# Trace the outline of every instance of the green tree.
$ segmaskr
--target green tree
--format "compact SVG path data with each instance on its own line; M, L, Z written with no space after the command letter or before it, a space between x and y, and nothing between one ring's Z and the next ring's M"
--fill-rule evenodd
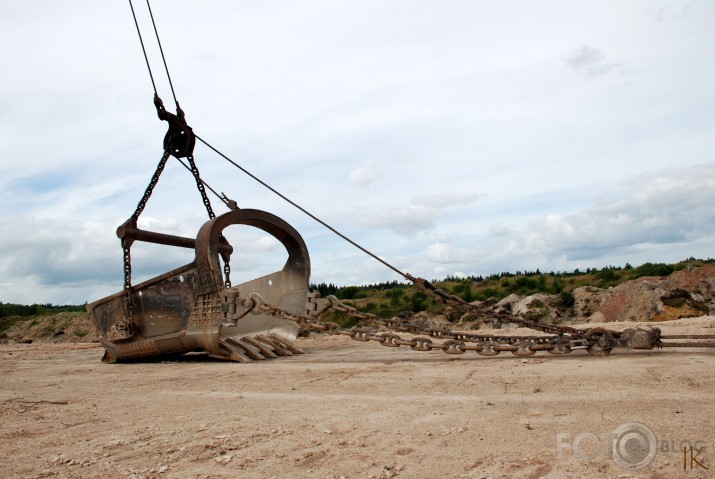
M412 312L418 312L422 311L426 309L426 305L427 295L421 291L416 291L410 298L410 306Z

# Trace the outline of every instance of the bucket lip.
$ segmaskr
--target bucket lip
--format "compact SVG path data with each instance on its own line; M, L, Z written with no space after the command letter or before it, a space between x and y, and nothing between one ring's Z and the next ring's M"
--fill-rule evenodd
M195 261L179 267L155 277L149 279L132 287L132 291L140 291L141 289L170 277L185 273L195 269ZM124 296L125 292L123 290L88 304L87 305L87 311L91 313L94 308L113 300Z

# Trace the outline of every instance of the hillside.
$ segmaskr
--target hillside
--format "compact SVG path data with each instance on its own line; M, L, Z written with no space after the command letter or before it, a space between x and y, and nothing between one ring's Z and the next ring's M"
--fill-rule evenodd
M71 342L87 342L95 340L97 336L96 329L90 320L88 313L80 311L65 311L61 312L49 312L28 316L12 316L0 317L0 343L9 341L20 342L28 342L37 340Z
M698 260L691 258L675 264L657 264L649 263L639 266L609 267L598 270L541 273L541 271L493 274L488 277L447 278L441 281L433 280L434 285L469 302L480 304L487 310L498 311L550 322L636 320L643 321L662 320L713 314L713 296L712 279L715 275L715 265L712 260ZM474 328L484 323L492 327L487 317L480 318L444 307L413 287L395 282L378 285L337 288L331 285L313 285L322 295L333 294L362 311L371 312L382 317L398 316L408 318L420 312L420 317L437 317L446 325L457 323L464 329ZM351 320L339 314L327 317L343 325L354 324ZM621 312L629 304L627 313ZM602 316L590 318L597 313Z

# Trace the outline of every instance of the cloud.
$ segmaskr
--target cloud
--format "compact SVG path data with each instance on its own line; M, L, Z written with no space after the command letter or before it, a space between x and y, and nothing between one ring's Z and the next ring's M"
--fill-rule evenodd
M368 161L359 167L349 171L349 181L352 186L359 188L364 188L374 181L376 175L373 161Z
M439 194L416 196L406 205L384 209L372 214L370 217L363 219L362 223L366 226L373 228L387 228L398 235L411 238L420 233L425 233L436 229L435 221L443 216L442 210L450 207L468 205L482 195L477 193L463 192L448 192Z
M363 225L374 228L388 228L396 234L401 236L412 237L421 232L431 231L435 228L434 219L440 215L437 210L433 208L414 206L410 205L386 209L378 212L363 220Z
M692 167L667 169L645 175L627 182L627 192L623 197L600 202L579 213L568 215L553 214L530 222L523 237L513 236L513 247L518 251L537 249L550 256L564 254L567 259L597 259L605 253L632 248L636 245L656 245L686 243L715 233L715 211L712 207L715 202L715 164L706 164Z
M502 237L510 235L511 230L508 226L504 225L498 222L493 224L489 228L489 233L494 236L502 236Z
M444 208L457 205L467 205L484 196L480 193L464 192L447 192L433 195L416 196L411 203L420 206L435 208Z
M26 217L16 217L3 220L5 226L0 232L0 273L5 281L21 289L26 279L30 278L41 288L49 286L70 286L84 288L91 283L115 283L118 290L123 273L122 256L119 241L113 233L115 229L112 224L77 221L64 221ZM187 250L136 243L132 250L133 282L138 283L159 271L164 272L191 261L194 254L186 254ZM28 235L15 235L15 231L28 231Z
M23 216L5 218L0 233L0 284L2 288L1 301L80 303L94 300L121 290L123 278L122 253L119 242L114 233L116 225L109 222L102 223L76 220L57 220ZM234 249L231 262L234 284L282 269L288 254L279 241L258 229L242 225L224 230ZM136 284L190 262L194 261L194 250L139 242L135 242L131 248L132 270L132 283ZM139 223L142 229L192 237L196 233L186 234L180 221L142 216ZM58 294L63 295L61 300L54 297ZM28 234L17 234L20 230Z
M188 3L182 8L155 10L162 24L177 27L161 30L177 93L192 127L221 151L300 204L348 230L373 250L412 273L495 272L522 269L598 266L599 262L632 263L634 253L651 262L710 251L712 187L707 184L715 141L712 44L715 2L697 2L659 12L668 24L656 24L651 14L661 7L591 0L571 9L570 2L545 6L523 1L517 12L505 2L450 2L449 8L434 3L407 12L399 2L375 2L375 9L354 1L336 3L324 0L290 7L242 2L220 11ZM0 78L0 271L1 301L80 302L120 290L122 267L115 227L133 212L159 159L166 124L156 118L149 81L133 25L115 20L128 14L126 3L84 1L91 23L68 5L48 7L48 15L37 15L32 2L5 2L0 20L0 41L9 67ZM199 143L195 158L205 181L247 207L261 208L285 218L308 240L315 280L345 284L392 280L395 274L336 239L240 173ZM171 159L142 217L141 227L192 238L206 219L192 176ZM273 239L237 230L231 267L237 279L274 271L286 257ZM138 244L132 250L136 281L192 260L192 250ZM161 96L169 103L170 93L156 45L147 45ZM628 81L600 81L587 88L574 88L574 77L617 80L633 64ZM148 12L140 10L143 31L152 32ZM604 191L604 183L625 192L618 196ZM184 32L189 26L195 35L187 44ZM660 174L653 169L682 165ZM217 215L224 208L211 197ZM569 22L561 21L567 7Z
M412 257L425 259L420 265L424 274L455 275L459 272L487 275L497 272L530 269L569 271L578 268L645 262L676 261L692 256L705 258L713 257L709 245L715 238L715 210L711 206L715 200L715 163L683 168L667 168L645 174L611 186L620 193L605 193L600 200L589 205L577 212L569 214L535 211L523 226L507 226L499 222L493 223L486 235L465 234L442 238L425 245L421 253Z
M87 300L86 291L96 286L114 282L120 290L122 272L121 255L118 248L118 240L101 234L109 225L76 221L64 221L23 216L3 219L3 227L0 231L0 276L2 284L2 301L45 302L49 301L83 303ZM64 301L55 298L56 290L65 290ZM114 256L107 254L111 249L117 250Z
M668 19L668 8L669 7L665 6L657 10L653 15L654 20L658 22L659 23L664 23L669 20Z
M586 45L581 45L579 48L569 53L565 60L566 64L575 71L589 77L594 77L603 75L615 69L623 69L620 64L607 61L605 53L600 49Z
M454 247L450 244L446 242L438 242L429 245L427 249L427 257L429 261L436 263L450 263L454 261Z
M254 244L257 251L266 252L271 252L276 251L282 248L282 244L276 239L272 236L263 236L256 240Z

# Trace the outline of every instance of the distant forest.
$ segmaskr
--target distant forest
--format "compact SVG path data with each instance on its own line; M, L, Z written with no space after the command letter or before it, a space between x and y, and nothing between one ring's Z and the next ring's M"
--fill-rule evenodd
M483 300L491 296L505 296L514 292L531 294L541 292L559 294L566 290L585 285L605 287L614 286L622 282L646 276L667 276L690 265L696 267L711 263L715 263L715 259L698 259L692 257L674 264L648 263L635 267L627 263L623 267L609 266L601 268L576 269L570 272L555 271L543 272L539 270L494 273L488 276L468 276L464 277L448 276L441 280L431 279L432 283L438 285L471 283L472 287L487 289L481 296ZM383 291L398 288L410 288L411 284L392 281L360 286L341 286L323 283L311 284L309 289L319 291L322 297L334 295L341 299L360 299L362 291ZM487 288L497 284L502 291ZM568 289L568 285L574 286Z
M589 286L603 288L614 287L623 282L646 276L666 276L688 267L699 267L709 263L715 263L714 259L701 260L692 257L674 264L648 263L635 267L628 264L622 267L608 266L600 269L588 268L584 271L577 269L570 272L542 272L538 269L533 271L504 272L487 276L471 276L463 277L449 276L441 280L431 279L435 286L468 302L492 300L498 301L511 294L526 296L541 293L560 295L559 303L563 308L571 308L576 302L572 291L578 287ZM325 283L311 284L310 289L319 291L322 297L333 295L363 312L372 313L384 318L426 311L438 314L444 312L444 305L436 302L422 291L408 283L390 282L357 286L339 286ZM344 327L351 327L355 321L339 312L329 311L322 319L338 323Z
M67 312L86 311L86 305L53 305L49 303L43 304L22 305L20 304L6 303L0 302L0 317L13 316L33 316L47 314L53 314L61 312Z

